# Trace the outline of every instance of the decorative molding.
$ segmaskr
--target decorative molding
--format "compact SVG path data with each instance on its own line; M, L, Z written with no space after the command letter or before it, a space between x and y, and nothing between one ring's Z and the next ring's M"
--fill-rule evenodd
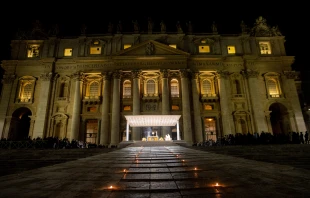
M142 71L140 70L133 70L132 73L132 78L140 78L141 76Z
M103 81L106 81L111 80L111 73L109 72L105 72L101 75L103 76Z
M188 78L189 76L189 72L185 69L180 69L180 72L181 78Z
M294 71L285 71L283 72L287 79L296 79L297 75L298 74Z
M163 69L159 72L161 72L161 77L164 78L168 78L169 76L169 70L167 69Z
M121 77L121 71L116 71L114 72L113 73L113 78L116 79L120 79Z
M76 80L83 81L84 77L83 73L79 71L74 73L71 75L71 78Z
M229 71L223 70L218 70L216 75L218 79L222 78L227 79L229 77L230 73Z
M244 73L245 77L248 78L257 78L259 76L259 72L254 70L246 70Z
M5 84L9 84L13 83L16 77L16 75L12 75L14 74L10 75L3 75L2 83Z

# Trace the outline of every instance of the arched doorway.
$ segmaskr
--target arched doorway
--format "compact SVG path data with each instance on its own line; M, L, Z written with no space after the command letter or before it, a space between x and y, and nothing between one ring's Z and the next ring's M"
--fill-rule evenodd
M28 108L24 107L20 107L22 108L19 108L13 112L11 121L10 126L9 134L8 138L11 140L15 140L14 141L27 139L29 135L30 121L31 120L29 116L33 115L32 114L31 112Z
M287 108L282 104L278 103L274 103L269 107L269 111L271 111L270 116L270 120L272 128L273 134L288 134L288 133L290 130L289 116L287 110Z

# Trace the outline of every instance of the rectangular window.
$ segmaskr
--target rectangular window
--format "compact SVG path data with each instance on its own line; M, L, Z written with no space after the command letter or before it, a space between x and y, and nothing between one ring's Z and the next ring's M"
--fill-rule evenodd
M72 56L72 48L65 48L64 51L64 56Z
M270 42L266 41L262 42L263 41L259 42L260 52L262 54L271 54L271 47Z
M90 47L90 54L101 54L101 47Z
M124 49L130 48L132 45L130 44L124 44Z
M210 46L206 45L202 45L204 46L199 46L199 53L210 53Z
M235 46L227 46L228 55L229 54L235 54L236 53Z
M131 106L129 105L125 105L124 107L123 105L123 110L126 111L130 111L131 110Z

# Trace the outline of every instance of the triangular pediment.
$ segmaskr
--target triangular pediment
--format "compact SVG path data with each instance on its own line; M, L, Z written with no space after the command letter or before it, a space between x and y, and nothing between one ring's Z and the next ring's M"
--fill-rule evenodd
M176 55L189 56L190 54L181 50L177 49L153 40L147 40L131 47L120 51L114 54L114 55L121 56L155 56L164 55L162 56L169 55Z

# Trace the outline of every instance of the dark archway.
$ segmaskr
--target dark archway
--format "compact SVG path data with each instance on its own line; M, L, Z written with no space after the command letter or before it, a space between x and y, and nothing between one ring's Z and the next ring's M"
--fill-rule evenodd
M274 103L269 107L269 111L271 111L270 116L271 125L272 125L273 134L288 134L288 133L290 130L289 113L288 115L287 108L282 104L278 103Z
M27 139L29 135L30 121L31 120L29 116L33 115L32 114L31 112L28 108L24 107L18 108L20 109L15 110L12 116L11 124L10 125L9 136L8 138L15 141Z

